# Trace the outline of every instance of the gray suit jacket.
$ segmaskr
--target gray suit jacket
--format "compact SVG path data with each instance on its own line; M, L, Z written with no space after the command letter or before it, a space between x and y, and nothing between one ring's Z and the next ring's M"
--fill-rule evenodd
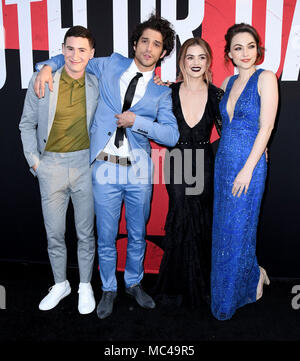
M30 167L30 171L35 175L37 175L31 167L36 164L39 164L40 157L43 155L53 122L56 110L59 87L59 81L63 67L53 74L53 92L49 92L48 84L46 84L44 98L39 99L34 92L34 83L37 73L34 73L32 77L26 94L22 116L19 126L23 147L25 157ZM87 128L89 132L94 115L97 106L99 94L98 79L93 75L86 73L85 76L86 102L86 110Z

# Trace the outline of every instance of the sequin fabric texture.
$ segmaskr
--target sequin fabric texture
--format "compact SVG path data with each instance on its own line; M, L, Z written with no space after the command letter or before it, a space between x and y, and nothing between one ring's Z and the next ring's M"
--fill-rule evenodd
M226 108L227 103L230 92L237 75L231 77L229 81L224 95L220 103L220 112L223 120L221 137L215 161L213 229L212 248L211 295L211 309L214 316L220 320L230 319L237 309L246 304L256 301L256 290L259 278L260 272L256 256L256 233L261 201L263 195L267 168L265 153L259 160L254 170L247 195L243 193L239 198L232 195L233 181L244 165L250 153L259 130L260 98L257 88L258 77L263 70L259 69L250 78L236 103L232 120L230 121Z

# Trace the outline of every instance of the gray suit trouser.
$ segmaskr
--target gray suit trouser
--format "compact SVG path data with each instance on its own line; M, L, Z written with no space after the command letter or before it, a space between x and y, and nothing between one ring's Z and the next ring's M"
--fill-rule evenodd
M92 170L89 166L89 149L74 152L64 153L45 152L37 169L37 176L39 181L41 197L42 208L48 243L48 253L54 277L55 283L66 281L67 252L65 242L66 214L70 198L73 204L76 231L78 239L77 252L80 277L80 281L85 283L90 282L92 274L95 251L94 224L94 209L91 174Z

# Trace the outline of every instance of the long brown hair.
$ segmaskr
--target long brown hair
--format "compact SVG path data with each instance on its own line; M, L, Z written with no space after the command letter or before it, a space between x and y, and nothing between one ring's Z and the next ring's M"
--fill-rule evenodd
M240 33L246 32L252 35L255 41L257 48L257 56L255 64L258 64L262 59L264 55L264 49L261 44L261 40L258 33L254 27L248 24L244 23L238 23L240 24L235 24L228 29L226 34L225 37L226 42L224 50L224 55L226 63L227 62L231 61L234 66L235 66L234 62L233 61L229 56L230 49L232 40L234 36Z
M207 68L203 76L204 79L207 84L211 82L212 80L211 64L212 62L212 52L210 47L208 43L203 39L199 37L195 37L187 40L183 43L180 49L178 57L178 62L180 71L179 72L177 80L180 81L184 81L186 77L186 73L184 65L184 60L186 56L187 52L187 49L191 46L193 46L198 45L202 47L204 51L207 58Z

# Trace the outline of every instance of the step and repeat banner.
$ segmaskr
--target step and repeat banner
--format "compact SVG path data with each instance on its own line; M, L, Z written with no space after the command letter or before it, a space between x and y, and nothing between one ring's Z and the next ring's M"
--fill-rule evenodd
M283 277L300 277L299 255L300 251L300 152L298 142L300 131L300 84L299 80L300 58L300 0L107 0L0 0L0 82L1 130L0 153L2 169L1 182L1 226L0 259L30 262L48 262L46 237L42 217L38 184L29 171L23 155L18 126L22 112L26 90L36 62L60 53L64 35L70 26L81 25L88 27L96 38L96 56L107 56L116 51L132 58L133 52L129 45L130 35L137 23L146 19L154 11L170 21L176 32L176 46L172 54L162 62L157 70L163 80L175 81L176 77L178 49L184 41L193 36L201 36L211 45L213 52L213 83L219 87L225 77L234 73L234 67L224 64L224 36L228 27L235 23L244 22L251 24L258 30L266 50L264 60L258 67L274 71L278 77L280 96L280 103L276 124L269 146L269 170L258 232L258 256L260 263L266 267L272 276ZM164 224L168 208L168 197L161 179L164 149L153 143L153 148L158 148L156 163L156 174L150 218L147 227L147 239L148 245L145 262L146 272L157 272L163 251L159 248L164 232ZM68 210L66 238L70 265L76 265L76 234L73 222L72 205ZM126 229L123 210L120 224L118 244L119 257L118 268L122 269L125 261ZM214 129L211 138L212 143L218 138Z

